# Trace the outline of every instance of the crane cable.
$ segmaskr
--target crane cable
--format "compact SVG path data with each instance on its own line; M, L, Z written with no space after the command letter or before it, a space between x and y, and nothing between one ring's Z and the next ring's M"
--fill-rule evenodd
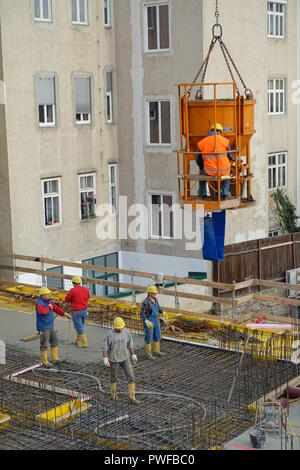
M243 86L246 99L253 99L253 93L246 85L234 61L225 44L222 39L223 31L221 24L219 22L219 0L216 0L215 14L216 22L213 26L212 31L213 38L210 44L208 53L203 62L192 84L194 86L202 71L202 76L200 82L203 83L205 82L205 78L211 54L214 48L216 43L219 42L222 53L233 82L236 86L236 91L238 96L240 96L239 90L237 86L231 66L233 67L241 82ZM203 99L201 86L196 95L197 99ZM192 87L188 90L188 96L190 96L191 91Z

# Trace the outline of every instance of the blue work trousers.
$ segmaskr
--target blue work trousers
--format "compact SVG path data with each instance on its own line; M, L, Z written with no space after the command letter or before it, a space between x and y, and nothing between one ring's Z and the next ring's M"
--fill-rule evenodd
M72 318L74 326L75 329L78 334L82 334L84 333L84 329L85 323L87 316L87 310L84 310L80 311L72 312Z
M146 323L144 323L145 338L145 343L147 344L151 344L153 340L154 341L157 342L161 340L161 335L159 321L158 317L154 318L151 316L148 320L153 323L153 328L149 329L146 325Z
M222 190L221 195L222 197L229 196L230 196L229 190L230 186L230 180L228 179L229 180L224 180L222 183ZM203 196L202 197L207 195L207 182L205 181L199 181L199 196ZM205 172L205 170L203 170L201 174L201 176L208 176Z

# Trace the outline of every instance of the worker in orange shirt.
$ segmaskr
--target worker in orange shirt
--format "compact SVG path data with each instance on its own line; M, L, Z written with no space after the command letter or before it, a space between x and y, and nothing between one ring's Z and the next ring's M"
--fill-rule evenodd
M73 324L77 334L76 333L75 345L80 348L88 348L88 343L86 335L84 331L85 322L87 318L88 312L87 312L89 296L90 296L89 289L81 285L83 280L78 276L74 276L72 279L73 287L68 293L65 298L65 302L71 303Z
M197 154L196 161L199 167L202 176L209 176L218 177L218 164L219 166L219 172L220 176L230 176L230 160L232 156L227 154L230 150L229 140L223 136L223 128L221 124L218 123L211 128L211 132L205 138L198 142L198 148L200 152ZM230 179L222 181L222 191L221 195L224 200L230 199L231 195L229 191L230 183ZM199 181L199 196L203 199L207 199L207 194L206 181ZM216 150L217 155L213 154ZM214 134L216 129L216 135Z

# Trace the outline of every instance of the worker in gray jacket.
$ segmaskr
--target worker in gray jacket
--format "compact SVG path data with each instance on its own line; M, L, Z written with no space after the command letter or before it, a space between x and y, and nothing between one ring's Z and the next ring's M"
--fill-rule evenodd
M117 386L118 367L121 367L125 373L128 384L128 390L130 401L134 404L139 404L135 397L135 381L133 369L129 356L130 353L132 361L135 365L137 362L137 357L134 352L134 347L132 337L129 331L125 327L125 323L123 319L119 317L114 319L114 329L109 332L104 340L103 351L103 362L106 367L110 367L111 376L110 379L112 396L114 400L118 397L116 392Z

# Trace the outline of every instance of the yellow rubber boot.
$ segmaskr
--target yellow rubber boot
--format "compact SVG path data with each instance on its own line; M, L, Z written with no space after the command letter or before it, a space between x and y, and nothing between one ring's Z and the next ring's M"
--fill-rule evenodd
M41 353L41 359L44 366L48 368L52 366L53 365L49 362L48 361L47 350L42 350Z
M146 357L150 360L155 360L154 356L152 354L152 349L151 344L147 344L146 342L145 347Z
M57 364L61 363L61 361L58 357L58 349L55 345L55 347L51 347L51 361L53 364Z
M116 381L115 383L112 383L110 384L111 392L113 400L116 400L117 398L117 393L116 391L117 385Z
M128 384L128 387L129 397L132 404L139 405L140 403L135 397L135 385L134 383L132 384Z
M75 344L77 346L79 342L79 335L80 334L76 333L76 337L75 338L74 343L71 344Z
M88 348L88 344L87 337L85 333L81 334L79 334L79 339L76 345L81 348Z
M153 353L161 357L166 356L166 353L162 353L160 350L160 342L158 341L159 342L155 342L151 343L153 344Z

